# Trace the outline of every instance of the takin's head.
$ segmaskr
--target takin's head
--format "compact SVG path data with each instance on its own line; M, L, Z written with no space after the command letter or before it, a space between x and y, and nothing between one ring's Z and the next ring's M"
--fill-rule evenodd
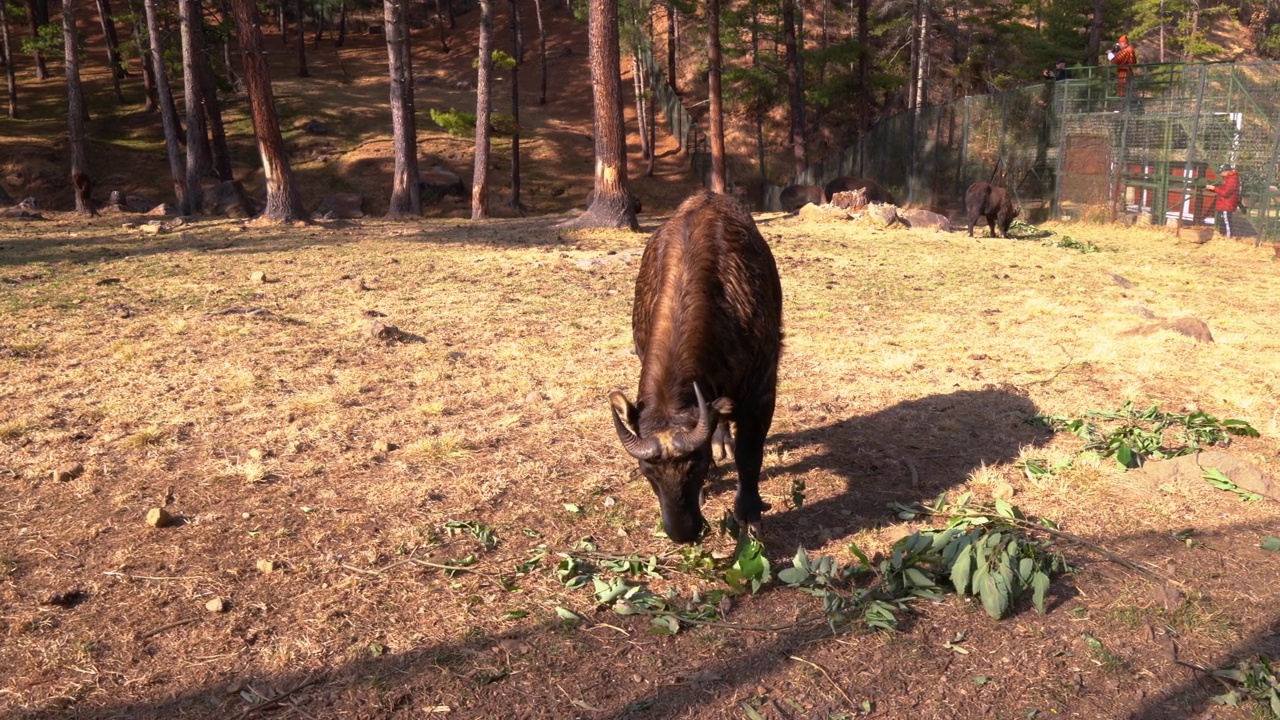
M712 437L721 415L729 412L731 401L724 397L710 404L706 403L698 385L693 384L697 407L674 413L657 427L649 428L642 434L642 416L648 409L642 399L636 406L630 403L621 391L613 391L610 396L614 422L620 440L629 454L638 460L640 469L658 497L665 534L677 543L693 543L701 537L705 522L701 511L704 483L712 466Z

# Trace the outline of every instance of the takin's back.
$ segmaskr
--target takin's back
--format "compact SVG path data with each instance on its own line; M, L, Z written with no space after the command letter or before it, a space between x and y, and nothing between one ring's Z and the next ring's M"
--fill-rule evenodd
M712 384L706 389L715 396L737 397L776 367L781 344L781 287L774 258L748 212L735 199L703 192L685 201L673 217L648 240L637 280L633 320L635 348L643 364L639 396L662 402L670 392L683 393L695 379Z

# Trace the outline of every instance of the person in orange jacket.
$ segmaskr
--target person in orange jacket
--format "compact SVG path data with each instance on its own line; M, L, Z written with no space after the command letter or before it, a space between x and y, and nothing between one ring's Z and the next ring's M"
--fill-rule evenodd
M1116 94L1120 97L1126 96L1128 82L1132 72L1131 66L1137 63L1136 51L1130 44L1126 34L1121 36L1112 51L1107 54L1112 65L1117 66L1117 79Z
M1216 196L1213 207L1215 213L1219 213L1225 232L1225 237L1232 238L1231 214L1240 207L1240 193L1239 170L1233 167L1228 169L1226 165L1220 167L1221 182L1216 185L1212 184L1206 185L1206 189L1214 192Z

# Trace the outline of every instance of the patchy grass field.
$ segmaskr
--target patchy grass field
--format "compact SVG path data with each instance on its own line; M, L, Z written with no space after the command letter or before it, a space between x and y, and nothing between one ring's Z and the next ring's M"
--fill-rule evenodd
M313 225L282 229L204 220L155 237L118 230L119 218L85 222L71 218L0 225L0 709L6 717L351 717L672 718L1251 717L1261 706L1219 707L1208 700L1225 689L1203 671L1280 651L1280 553L1259 547L1264 536L1280 534L1280 509L1272 500L1245 502L1198 479L1146 484L1108 459L1081 454L1082 440L1027 423L1036 414L1072 417L1134 405L1248 421L1262 437L1234 439L1227 451L1274 475L1280 442L1280 315L1275 310L1278 267L1268 250L1222 240L1194 246L1154 230L1075 226L1051 228L1104 251L1088 254L1033 239L1003 240L904 230L881 231L760 216L782 272L787 336L775 423L766 450L764 547L778 569L800 548L852 562L849 542L877 554L922 523L899 521L886 503L929 500L939 493L1009 494L1014 504L1169 580L1164 586L1075 542L1061 545L1075 571L1054 579L1045 616L1024 601L999 622L966 598L913 604L894 633L806 621L822 610L819 600L783 586L725 599L710 625L684 624L675 636L652 633L650 619L597 608L591 585L569 590L554 571L566 552L602 565L618 557L658 555L662 578L636 578L677 605L718 589L733 539L712 535L703 548L683 551L657 535L657 503L615 437L605 394L617 386L633 393L638 371L629 329L632 286L644 235L556 232L553 218ZM1203 319L1216 342L1200 343L1171 331L1126 335L1154 317ZM723 468L705 510L714 519L732 505L733 467ZM153 529L143 518L162 506L176 525Z

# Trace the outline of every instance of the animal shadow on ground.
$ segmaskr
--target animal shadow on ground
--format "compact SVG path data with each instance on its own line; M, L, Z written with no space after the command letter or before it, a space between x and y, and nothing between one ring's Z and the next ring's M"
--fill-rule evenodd
M899 403L869 415L855 415L813 428L769 436L774 450L785 459L781 466L770 468L767 480L775 496L786 492L791 482L818 471L843 478L844 490L832 496L814 485L822 476L805 481L811 495L818 498L796 509L766 513L763 522L766 542L779 550L839 538L895 518L886 506L890 503L923 501L963 484L975 468L1016 460L1023 448L1044 445L1052 434L1028 421L1038 413L1036 405L1015 390L990 387L982 390L933 395Z

